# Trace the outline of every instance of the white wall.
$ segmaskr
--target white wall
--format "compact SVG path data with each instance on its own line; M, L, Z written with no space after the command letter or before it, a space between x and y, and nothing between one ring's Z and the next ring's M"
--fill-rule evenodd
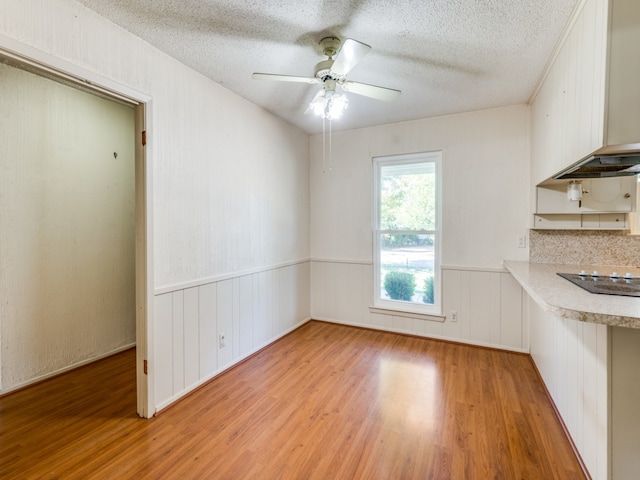
M154 96L154 137L157 160L154 189L155 203L155 287L161 288L262 266L268 266L309 258L309 242L308 135L176 63L171 66L174 73Z
M527 341L520 308L521 293L501 277L503 258L527 260L527 249L517 248L518 237L527 234L529 219L529 110L523 105L334 133L332 140L332 158L323 174L322 136L311 138L311 239L312 273L312 316L347 323L378 327L516 349L527 349ZM442 248L444 313L459 312L458 323L434 324L369 313L368 308L372 303L372 157L435 150L443 150L443 223ZM478 285L482 287L482 295L473 291ZM487 329L495 333L487 336Z
M6 391L67 367L135 343L134 262L134 108L114 103L0 63L0 131L3 140L0 144L0 288L1 373L2 390Z
M308 257L308 179L308 135L186 67L148 44L71 0L36 1L9 0L0 3L0 33L69 61L150 96L153 100L150 139L154 148L155 276L154 283L157 288L245 269Z
M242 277L248 271L255 273L284 267L292 262L306 261L309 256L308 135L198 74L125 31L71 0L7 0L0 3L0 34L65 60L151 97L152 101L149 138L153 173L153 206L154 278L150 280L158 294L204 285L226 278ZM173 371L160 368L161 359L170 354L166 350L164 325L155 325L152 317L149 366L152 385L173 377ZM308 280L292 285L289 298L308 296ZM209 342L208 348L215 348L214 339L204 339L197 333L197 342ZM196 338L188 336L187 349L195 348ZM151 401L156 405L164 404L168 398L156 398ZM299 322L308 316L308 312L300 313ZM159 317L167 313L154 312Z

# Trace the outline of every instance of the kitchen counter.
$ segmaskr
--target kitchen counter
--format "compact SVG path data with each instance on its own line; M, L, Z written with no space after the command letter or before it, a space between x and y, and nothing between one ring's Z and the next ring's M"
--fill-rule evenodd
M571 273L576 273L582 270L589 272L596 270L602 275L609 275L615 271L622 275L628 271L635 276L640 276L640 269L627 267L581 265L545 264L506 260L504 266L525 290L544 310L560 317L586 322L640 329L640 297L635 297L595 294L590 293L557 275L558 272Z

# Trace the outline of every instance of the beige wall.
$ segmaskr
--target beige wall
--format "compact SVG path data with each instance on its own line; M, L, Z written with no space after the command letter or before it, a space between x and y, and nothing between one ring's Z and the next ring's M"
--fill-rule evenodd
M0 3L0 48L11 41L39 51L149 97L147 161L152 172L152 203L149 207L153 249L152 288L158 296L225 280L240 281L246 274L261 274L309 260L309 138L306 134L183 65L72 0L7 0ZM178 385L180 363L164 363L178 342L184 351L216 352L218 339L190 330L179 337L181 324L158 323L156 317L167 312L153 312L149 319L149 385L172 384L175 388L167 394L175 398L185 392L186 384ZM309 279L288 286L284 299L309 297ZM232 330L228 345L245 345L251 330L236 327ZM203 301L236 305L234 298L220 297L234 294L233 289L221 288L214 298L199 298ZM166 403L168 398L154 398L154 392L164 395L165 390L150 388L150 415L154 406ZM285 305L286 311L295 310L296 322L306 319L309 309ZM229 315L236 315L232 309L221 311L219 320L235 325ZM196 382L204 381L210 373L209 369L195 372ZM275 338L286 331L276 323L268 338ZM239 359L241 349L233 349L232 362ZM263 318L257 318L255 328L262 329ZM280 291L265 297L274 302ZM215 294L204 288L205 295Z
M88 9L70 0L9 0L0 3L0 34L29 45L150 96L152 100L150 141L153 147L154 195L155 289L270 264L308 258L308 135L190 69Z
M0 324L2 347L2 389L7 390L64 368L135 343L134 264L134 108L114 103L9 66L0 65L0 88L2 95L0 122L0 197Z
M333 159L331 171L322 172L322 136L313 136L311 143L311 253L313 258L372 261L372 157L437 150L442 150L443 230L442 265L448 265L501 268L503 258L527 260L527 249L517 248L518 235L526 235L528 228L529 200L529 113L527 105L516 106L427 119L343 132L334 133L332 140Z
M323 171L322 136L311 138L311 240L312 270L312 316L319 318L421 335L451 339L518 350L527 350L527 331L522 322L520 293L502 267L503 259L528 259L527 248L517 248L519 236L526 236L529 222L529 111L526 105L515 106L334 133L332 140L331 170ZM454 322L448 317L443 323L372 313L368 310L373 298L372 273L372 157L429 151L442 150L443 223L442 227L443 313L449 317L452 311L457 311L458 320Z

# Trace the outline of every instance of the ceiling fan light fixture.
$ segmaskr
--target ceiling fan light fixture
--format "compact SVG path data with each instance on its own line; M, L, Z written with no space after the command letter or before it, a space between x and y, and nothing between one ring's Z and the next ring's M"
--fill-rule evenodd
M328 100L327 109L326 115L329 120L335 120L339 119L343 116L344 112L348 106L348 98L343 94L339 94L333 93Z
M345 94L340 94L330 91L324 91L323 93L315 97L310 104L310 110L316 115L322 118L326 118L329 120L336 120L342 117L348 105L348 99Z
M325 92L321 90L320 94L316 95L309 105L309 109L317 116L324 117L325 110L327 103L327 99L325 96Z

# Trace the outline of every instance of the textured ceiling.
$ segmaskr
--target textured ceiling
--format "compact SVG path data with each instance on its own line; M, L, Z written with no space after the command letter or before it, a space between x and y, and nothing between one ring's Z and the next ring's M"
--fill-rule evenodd
M320 133L323 122L317 117L303 113L320 86L297 83L282 83L251 79L252 71L313 77L315 63L325 59L317 42L325 36L356 39L371 46L373 50L347 75L350 80L399 89L403 94L390 104L349 93L350 105L343 118L332 123L334 131L522 103L529 99L578 0L226 0L77 0L83 4L232 91L310 133Z

